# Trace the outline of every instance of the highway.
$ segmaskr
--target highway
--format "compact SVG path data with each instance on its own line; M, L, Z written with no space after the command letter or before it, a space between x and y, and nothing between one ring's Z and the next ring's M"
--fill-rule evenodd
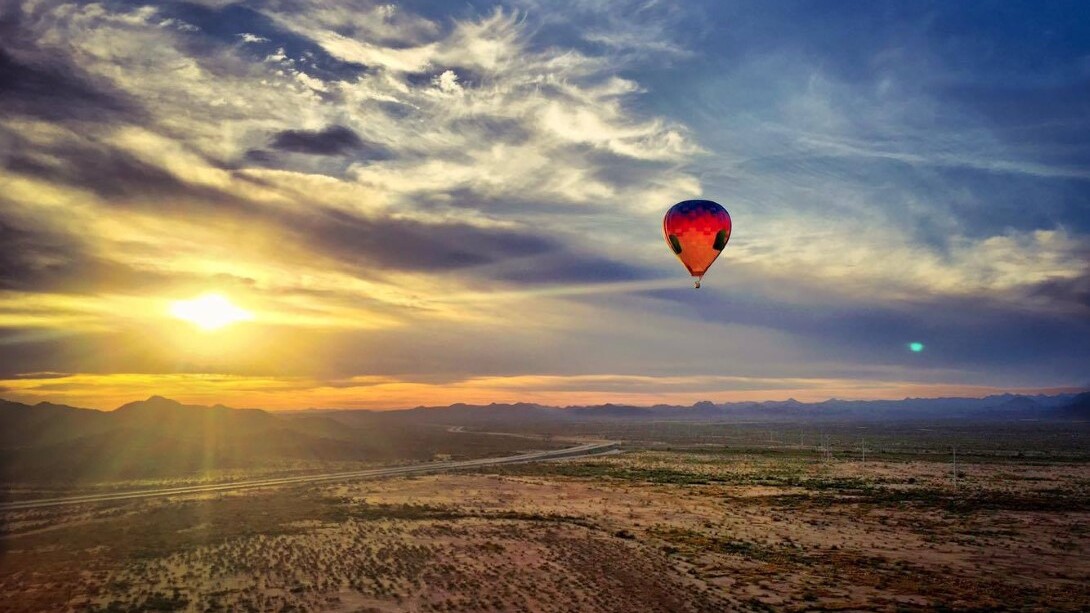
M512 456L458 461L447 461L345 472L305 475L224 483L94 494L56 498L6 502L0 503L0 511L26 510L60 506L97 503L215 492L227 492L254 488L378 478L394 476L440 472L493 465L519 463L572 457L602 453L615 448L618 443L611 441L584 444L569 448L531 452Z

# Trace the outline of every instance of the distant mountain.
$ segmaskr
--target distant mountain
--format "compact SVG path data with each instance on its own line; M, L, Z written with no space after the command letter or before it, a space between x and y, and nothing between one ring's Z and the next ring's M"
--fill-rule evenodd
M1061 410L1063 414L1072 419L1085 420L1090 420L1090 392L1086 392L1076 396L1065 406Z
M0 472L6 480L135 478L192 474L205 470L253 466L275 460L306 459L331 460L365 459L370 455L360 445L344 438L345 428L334 429L340 436L317 434L307 428L297 428L296 420L281 418L260 410L236 410L221 406L209 407L186 405L160 397L127 404L110 413L64 406L39 404L33 407L5 401L0 408Z
M500 427L504 425L555 422L650 420L730 422L754 421L765 422L857 421L870 422L970 420L974 421L1049 420L1070 420L1073 414L1064 408L1076 398L1075 394L1044 396L1002 394L981 398L907 398L900 400L861 401L832 399L814 403L805 403L792 399L781 401L726 403L720 404L704 401L689 406L657 405L649 407L609 404L586 406L551 407L534 404L453 405L394 411L337 410L321 412L331 418L348 423L427 423L479 427Z
M256 409L234 409L223 406L186 405L166 398L155 396L107 412L43 403L34 406L0 400L0 479L7 482L86 481L185 476L221 469L284 465L297 461L314 462L428 460L438 453L467 458L526 449L526 441L473 433L450 433L434 425L380 422L349 424L321 414L275 414Z
M62 441L71 438L75 433L92 434L109 428L102 412L42 402L32 407L14 402L0 400L0 447L14 447L32 444L45 444Z
M223 436L238 438L242 434L249 438L262 434L267 436L284 429L294 430L293 422L259 409L234 409L218 404L213 406L187 405L159 396L154 396L146 400L128 403L107 414L116 426L135 430L159 432L166 435L201 439L207 441ZM337 432L327 433L336 438Z
M528 403L476 405L458 403L447 406L435 407L418 407L411 409L388 411L362 410L357 409L345 410L324 410L311 412L323 415L340 422L356 425L427 424L500 427L511 424L522 424L553 421L559 417L557 408Z

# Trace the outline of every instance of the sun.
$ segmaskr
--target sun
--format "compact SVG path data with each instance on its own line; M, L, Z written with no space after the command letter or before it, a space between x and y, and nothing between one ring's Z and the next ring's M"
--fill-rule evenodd
M253 320L253 314L233 304L226 298L218 294L206 294L189 300L173 301L168 312L175 317L190 322L204 330L216 330L237 322Z

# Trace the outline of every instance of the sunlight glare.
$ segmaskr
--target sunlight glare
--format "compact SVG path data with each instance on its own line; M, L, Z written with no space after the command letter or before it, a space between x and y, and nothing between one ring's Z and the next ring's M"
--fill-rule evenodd
M250 312L240 308L232 303L226 298L218 294L208 294L188 300L181 300L171 303L170 314L177 318L190 322L204 330L215 330L234 323L253 320L253 316Z

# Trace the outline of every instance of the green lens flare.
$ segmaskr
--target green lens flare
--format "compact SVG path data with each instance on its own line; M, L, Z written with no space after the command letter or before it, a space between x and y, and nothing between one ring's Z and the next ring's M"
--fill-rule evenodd
M921 352L924 348L924 344L917 342L912 342L908 345L911 352Z

